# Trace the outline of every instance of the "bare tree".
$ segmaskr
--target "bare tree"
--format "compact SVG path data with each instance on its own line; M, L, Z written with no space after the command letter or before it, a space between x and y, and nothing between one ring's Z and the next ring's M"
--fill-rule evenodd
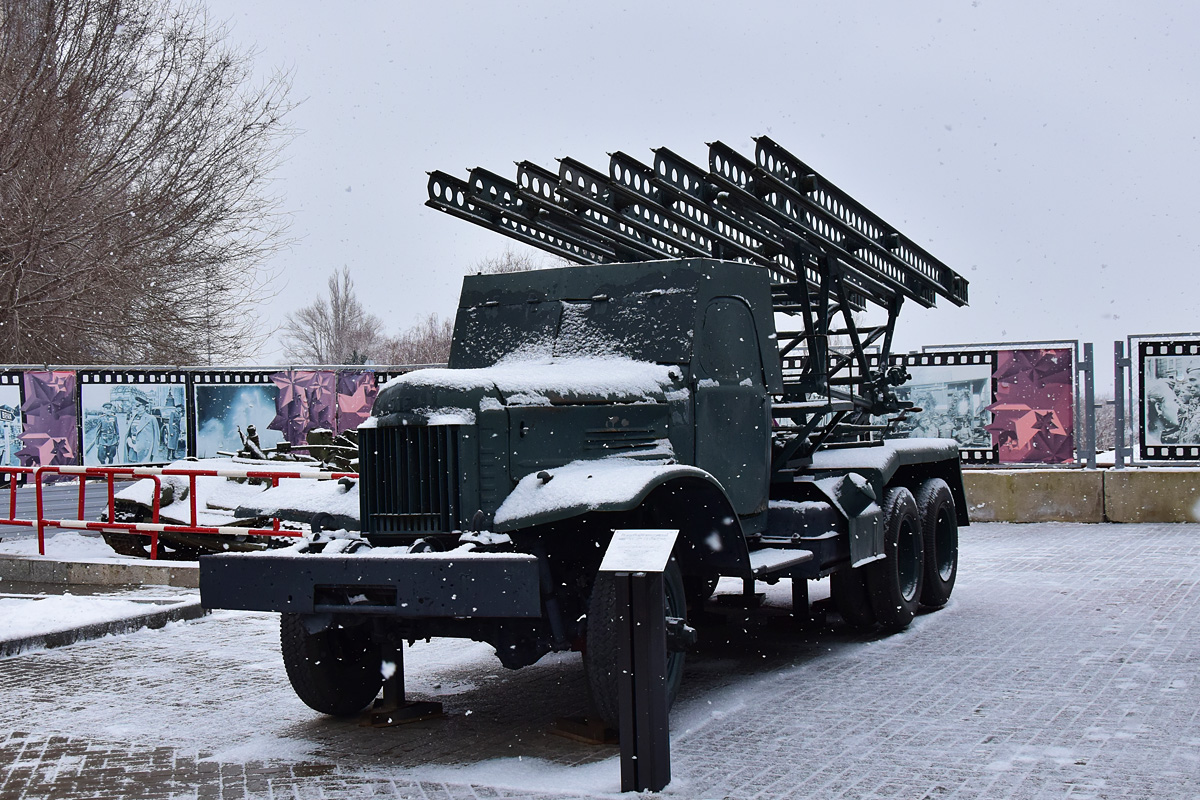
M561 257L553 257L531 251L516 252L507 247L501 255L483 258L470 269L470 274L501 274L521 272L544 268L548 266L566 266L572 263ZM549 257L551 263L546 263Z
M135 362L189 364L236 357L261 341L263 332L251 310L269 278L261 265L282 243L284 224L266 184L290 132L282 120L289 109L287 75L277 75L259 87L248 86L251 55L229 47L224 26L210 24L203 7L160 0L0 0L0 361L42 363Z
M289 315L283 327L285 347L289 355L301 363L322 364L362 364L374 359L387 345L381 332L382 321L366 311L356 296L348 267L344 267L339 271L335 271L328 280L328 295Z
M453 322L449 320L440 320L436 313L431 313L414 325L388 341L382 359L386 363L398 365L423 364L442 364L448 361L453 330Z

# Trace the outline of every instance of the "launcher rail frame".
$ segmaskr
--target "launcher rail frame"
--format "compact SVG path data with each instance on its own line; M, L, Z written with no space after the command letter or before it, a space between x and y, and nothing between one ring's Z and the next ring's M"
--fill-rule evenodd
M662 147L655 150L652 166L621 152L611 153L607 173L570 158L559 159L557 173L527 161L518 162L515 182L477 166L465 181L441 171L429 172L427 205L579 264L605 264L696 257L732 260L763 266L771 275L774 311L800 320L796 330L778 333L785 372L784 395L775 398L773 416L792 421L780 431L772 471L781 477L810 462L813 452L825 445L869 443L880 426L867 424L871 416L900 412L912 404L898 401L893 389L909 377L903 369L888 366L896 318L905 299L930 308L939 296L960 307L968 303L968 281L765 135L757 138L753 160L720 142L710 143L707 170ZM873 305L887 311L885 324L861 328L852 315ZM849 341L845 348L830 347L834 335Z

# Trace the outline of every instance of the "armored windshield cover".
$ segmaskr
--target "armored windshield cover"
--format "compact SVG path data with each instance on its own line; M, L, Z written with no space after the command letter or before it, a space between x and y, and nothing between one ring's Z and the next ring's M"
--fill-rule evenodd
M692 358L697 313L713 296L735 295L753 298L758 307L770 308L770 288L762 272L747 266L692 259L651 264L608 265L598 269L571 267L504 274L465 277L449 363L452 368L483 368L515 354L563 358L582 356L615 356L662 364L687 364ZM774 346L768 319L757 345L767 350Z

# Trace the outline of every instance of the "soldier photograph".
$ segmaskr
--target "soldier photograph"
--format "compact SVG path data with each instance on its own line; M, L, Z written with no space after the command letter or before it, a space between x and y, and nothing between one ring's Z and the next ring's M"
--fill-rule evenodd
M1143 365L1142 387L1144 416L1144 445L1200 445L1200 356L1147 357Z
M85 465L149 464L168 463L186 456L186 425L183 386L136 384L104 385L84 382L81 386L81 399L83 410L83 457Z
M273 449L284 439L283 433L271 427L272 421L276 418L279 387L271 383L261 384L199 384L195 385L196 455L201 458L210 458L222 455L234 455L246 447L247 433L252 425L255 446L264 453Z
M907 367L912 378L896 390L898 400L913 402L920 411L909 411L894 429L891 435L897 438L954 438L962 448L991 447L991 436L986 427L992 419L987 407L991 402L991 364L974 365L915 365Z

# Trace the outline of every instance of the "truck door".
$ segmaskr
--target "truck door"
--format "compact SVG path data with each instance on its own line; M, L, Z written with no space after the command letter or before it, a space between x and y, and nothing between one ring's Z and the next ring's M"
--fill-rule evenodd
M757 336L752 313L744 301L738 298L722 297L711 301L705 311L693 369L696 436L696 465L718 478L739 516L766 511L769 487L771 420Z

